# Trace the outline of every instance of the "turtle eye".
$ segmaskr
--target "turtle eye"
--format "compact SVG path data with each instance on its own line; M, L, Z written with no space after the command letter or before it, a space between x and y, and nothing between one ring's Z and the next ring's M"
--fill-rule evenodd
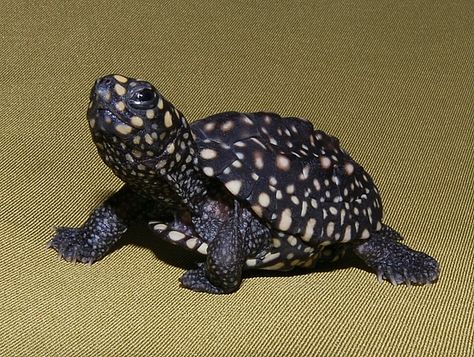
M131 106L137 109L149 109L153 108L157 105L158 99L155 91L149 88L144 88L133 92L131 96L129 102Z

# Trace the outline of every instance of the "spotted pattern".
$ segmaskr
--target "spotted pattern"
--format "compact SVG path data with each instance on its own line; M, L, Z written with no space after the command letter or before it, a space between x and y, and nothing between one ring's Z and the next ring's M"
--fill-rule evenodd
M217 178L222 181L231 193L249 202L255 214L266 220L275 232L282 232L290 235L299 241L314 246L326 241L344 243L357 239L368 239L371 231L381 228L382 210L381 201L377 189L369 175L341 148L337 139L328 135L321 131L315 131L310 122L296 118L282 118L272 113L246 113L228 112L206 118L191 125L200 151L200 161L206 175ZM234 130L229 132L230 126Z
M297 267L311 268L319 260L333 261L342 256L349 241L359 243L357 252L371 266L379 267L373 253L383 252L385 231L382 222L382 206L378 191L371 178L340 146L337 139L313 128L311 122L293 117L284 118L272 113L222 113L188 124L185 117L149 83L119 75L101 78L95 85L88 110L88 121L94 142L102 159L138 196L153 201L175 218L170 221L149 222L153 232L168 242L207 256L207 263L185 273L180 282L192 290L218 293L235 291L241 281L241 269L287 270ZM380 275L398 282L398 277L391 275L390 264ZM410 262L411 254L399 247L392 249L407 256ZM403 272L404 264L388 262ZM374 235L379 238L372 244Z

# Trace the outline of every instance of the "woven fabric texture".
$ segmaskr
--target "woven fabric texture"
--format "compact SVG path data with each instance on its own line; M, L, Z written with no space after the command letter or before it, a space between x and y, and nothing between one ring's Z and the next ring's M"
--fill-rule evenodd
M473 1L269 1L85 1L2 1L0 5L0 101L2 116L0 136L0 356L474 356L474 10ZM130 232L126 243L94 266L68 264L44 247L57 225L79 226L95 206L122 185L100 160L91 141L85 116L89 92L96 77L110 73L119 73L152 81L191 121L225 110L252 111L266 110L310 119L316 127L339 137L344 147L371 173L383 193L385 221L401 232L410 246L428 252L439 260L443 271L438 284L422 287L396 287L378 282L374 274L356 264L343 264L306 274L250 274L238 292L223 297L194 293L178 287L178 278L192 263L190 256L156 240L147 230Z

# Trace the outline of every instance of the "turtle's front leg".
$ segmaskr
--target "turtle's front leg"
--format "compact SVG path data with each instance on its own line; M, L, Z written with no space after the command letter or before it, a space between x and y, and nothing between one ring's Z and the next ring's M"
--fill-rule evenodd
M246 225L241 218L239 205L236 202L234 210L220 228L213 240L209 242L206 263L199 263L197 269L189 270L181 277L180 281L183 286L189 289L199 292L204 292L217 294L230 293L238 289L242 280L242 272L245 261L244 239L242 234L246 228L241 226Z
M124 234L130 224L137 219L142 212L152 203L144 199L133 191L128 186L124 186L123 188L109 198L101 205L94 210L84 224L80 228L66 227L58 227L54 236L48 243L48 247L56 250L63 259L70 262L81 262L90 264L103 258Z

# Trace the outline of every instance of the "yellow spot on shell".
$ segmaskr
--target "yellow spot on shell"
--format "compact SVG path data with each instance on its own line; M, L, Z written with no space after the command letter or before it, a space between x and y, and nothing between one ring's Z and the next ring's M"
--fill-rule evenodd
M237 195L240 191L242 184L243 183L239 180L232 180L225 183L226 188L232 193L235 195Z
M260 217L264 216L263 215L262 207L260 205L256 204L251 206L252 210Z
M164 116L164 123L166 128L168 128L172 126L173 124L172 120L172 116L170 112L168 111L167 111Z
M350 225L345 228L343 239L340 241L343 243L349 242L351 239L351 227Z
M280 220L278 224L278 229L282 230L283 231L287 231L290 227L292 222L291 211L289 208L285 208L287 209L284 209L281 215Z
M303 240L307 242L311 239L314 233L314 229L316 222L317 221L313 218L310 218L307 223L305 229L305 231L302 237Z
M361 239L368 239L370 236L370 234L368 230L366 229L364 229L361 236Z
M204 149L200 152L200 156L203 158L208 160L213 159L217 156L217 152L215 150L209 149Z
M212 167L205 167L204 166L203 171L206 175L210 177L214 176L214 171Z
M276 160L276 165L280 170L287 171L290 169L290 160L286 157L282 155L277 155Z
M285 265L285 263L283 262L279 262L275 264L270 266L264 267L263 267L260 269L267 270L278 270L282 269Z
M260 205L264 207L268 207L270 203L270 198L268 194L264 192L262 192L258 197L258 201Z
M328 157L322 156L320 158L321 167L325 169L331 168L330 167L331 165L331 161Z

